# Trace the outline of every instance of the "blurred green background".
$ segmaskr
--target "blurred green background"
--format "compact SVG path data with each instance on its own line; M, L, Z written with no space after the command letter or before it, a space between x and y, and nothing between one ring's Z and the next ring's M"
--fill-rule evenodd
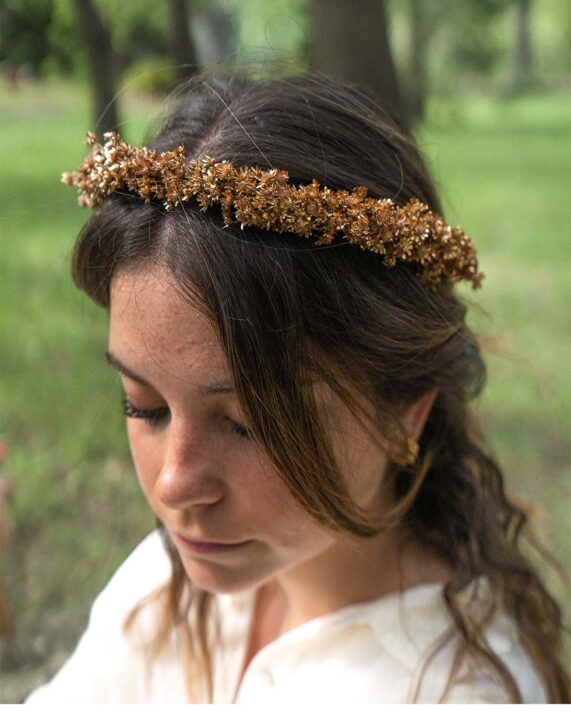
M0 142L2 259L0 269L2 417L0 439L7 453L0 470L1 515L5 535L2 550L2 590L8 609L4 634L0 638L0 702L16 702L58 668L81 632L90 601L131 548L154 524L137 486L128 453L116 375L105 365L106 316L71 286L69 264L73 242L88 213L78 208L73 191L59 183L60 172L75 168L86 154L82 141L94 122L89 67L76 30L72 0L6 0L2 7L3 41L0 57ZM535 527L551 551L565 564L571 562L570 502L571 422L570 318L571 292L571 188L570 10L566 1L542 0L527 3L528 58L523 75L516 56L521 31L520 2L485 0L468 3L428 1L385 2L388 36L406 111L440 187L449 222L460 223L475 241L487 279L481 292L462 291L473 306L471 322L487 345L490 384L476 406L507 475L509 492L532 513ZM290 72L313 67L310 0L190 2L192 31L200 64L229 61L249 68L270 61ZM94 3L109 31L118 60L117 87L122 135L139 143L177 76L168 45L167 3L99 1ZM423 35L423 95L419 104L411 39ZM544 563L538 565L561 602L570 596ZM422 12L421 34L414 28L415 12ZM211 28L225 28L222 40Z

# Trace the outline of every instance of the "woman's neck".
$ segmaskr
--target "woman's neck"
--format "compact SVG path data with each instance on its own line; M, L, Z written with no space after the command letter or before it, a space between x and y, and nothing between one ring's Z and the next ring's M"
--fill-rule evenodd
M334 612L345 606L372 600L425 583L436 582L446 582L452 575L451 568L433 553L411 539L405 539L395 531L371 539L356 541L348 538L338 541L329 549L318 556L278 575L273 582L266 585L266 597L274 602L273 618L282 609L280 634L317 617Z
M411 540L406 541L393 533L359 542L343 540L318 557L305 562L260 586L256 593L251 623L240 680L252 659L263 648L290 630L313 619L336 611L345 606L375 599L425 583L447 581L452 575L451 569L433 554Z

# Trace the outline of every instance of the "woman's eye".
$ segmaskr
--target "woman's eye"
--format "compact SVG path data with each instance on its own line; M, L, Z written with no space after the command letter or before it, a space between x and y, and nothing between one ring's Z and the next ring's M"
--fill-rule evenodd
M227 418L231 426L231 430L239 436L246 439L250 439L250 432L243 426L232 420L232 419Z
M124 398L123 403L123 414L129 418L142 419L150 425L155 426L159 425L162 421L166 420L170 415L170 411L168 407L161 407L154 409L138 409L128 398Z
M170 417L170 411L168 407L161 407L154 409L141 409L136 407L126 396L123 401L123 412L125 416L129 418L142 419L151 426L158 426ZM231 432L236 434L240 437L246 439L250 439L250 434L247 428L227 417L226 419L230 426Z

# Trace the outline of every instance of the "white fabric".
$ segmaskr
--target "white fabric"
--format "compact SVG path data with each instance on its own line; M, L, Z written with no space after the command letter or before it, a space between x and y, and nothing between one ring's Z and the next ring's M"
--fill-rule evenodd
M350 606L297 627L259 651L244 674L236 701L245 705L356 705L366 703L409 703L424 660L438 638L450 628L451 621L441 598L441 585L431 583L360 605ZM94 603L87 628L72 656L51 681L31 694L26 703L46 706L67 703L186 703L181 647L174 635L150 671L141 644L152 635L156 609L152 602L144 607L136 627L136 637L123 633L124 618L143 597L168 580L170 565L157 531L152 533L141 543L117 571ZM216 596L221 620L221 645L215 653L214 703L233 702L244 657L254 594L250 593ZM526 703L545 703L544 691L520 643L513 623L504 615L497 615L488 632L488 642L515 677ZM508 701L500 685L482 667L464 665L460 677L446 697L446 703L503 703ZM452 638L430 663L423 677L417 702L437 703L445 688L458 639Z

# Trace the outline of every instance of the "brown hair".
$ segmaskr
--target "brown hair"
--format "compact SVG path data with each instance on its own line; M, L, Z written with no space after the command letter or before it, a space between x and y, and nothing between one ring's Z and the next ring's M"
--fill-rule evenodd
M484 621L475 621L461 603L460 592L477 576L487 576L494 596L492 608L504 608L516 621L521 639L544 684L549 702L569 702L571 686L557 655L561 645L561 611L521 552L520 540L527 516L506 497L501 470L487 451L467 402L481 391L486 377L478 342L465 323L466 308L451 288L422 286L411 264L385 268L378 256L337 240L331 246L316 247L304 238L224 225L219 210L212 208L205 215L192 203L166 213L159 203L146 204L132 195L117 192L103 204L83 231L75 249L73 273L76 283L102 306L109 307L111 280L120 270L152 260L167 266L185 295L209 317L217 329L252 436L267 453L296 501L323 526L364 538L398 524L430 547L453 568L454 576L442 590L445 602L462 638L449 681L450 686L464 653L479 657L498 674L513 702L522 700L513 676L484 639ZM366 185L370 195L403 204L415 196L440 213L438 199L414 142L372 99L333 80L314 76L252 81L235 77L198 80L186 87L152 147L164 152L183 144L189 158L211 157L238 165L284 168L297 185L316 179L333 189ZM354 385L366 400L377 430L398 429L397 413L432 389L439 393L421 435L419 460L414 468L391 464L385 477L393 493L394 509L382 518L361 511L351 502L307 383L317 376L333 388L366 426L371 423L346 386ZM210 596L193 588L167 538L173 570L157 640L159 647L174 626L182 629L191 668L201 663L212 680L206 622ZM190 631L188 614L199 612L198 629Z

